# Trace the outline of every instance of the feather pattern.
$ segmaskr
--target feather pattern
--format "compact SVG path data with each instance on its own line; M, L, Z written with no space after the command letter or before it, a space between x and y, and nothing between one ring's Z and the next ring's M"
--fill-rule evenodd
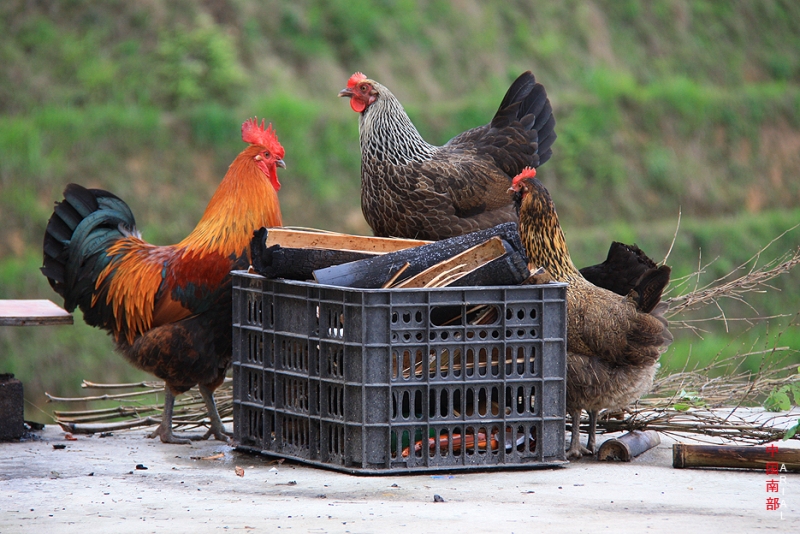
M80 308L87 323L108 331L115 339L118 349L132 364L165 380L167 386L164 417L156 435L169 442L186 442L172 435L171 418L173 396L199 384L211 418L211 431L218 439L226 439L211 393L222 381L231 361L231 270L249 266L249 243L254 231L263 227L281 226L282 220L277 194L277 166L283 166L283 150L272 128L251 118L242 127L243 139L251 143L232 163L194 230L178 244L163 246L151 245L140 237L133 214L126 203L109 192L71 184L66 187L63 201L57 202L45 232L43 272L56 292L62 296L69 311Z
M531 266L544 268L553 280L570 283L567 290L567 410L572 420L572 439L569 455L573 459L593 451L595 438L594 426L598 412L603 409L620 409L635 401L651 387L659 356L673 340L664 315L667 305L658 301L668 281L670 270L667 266L650 268L647 276L641 276L627 295L621 295L594 285L585 279L572 262L553 202L547 190L536 178L523 176L514 179L513 185L515 204L519 209L521 235ZM578 425L582 408L590 414L589 447L580 447ZM640 294L649 295L643 302Z
M352 109L361 110L359 122L361 152L362 212L375 235L438 240L518 220L507 192L512 177L526 166L537 167L549 159L555 136L555 120L544 87L527 71L512 84L491 122L458 135L443 146L435 146L425 141L413 124L398 99L384 86L363 76L353 77L341 96L350 96ZM368 95L358 91L368 87Z

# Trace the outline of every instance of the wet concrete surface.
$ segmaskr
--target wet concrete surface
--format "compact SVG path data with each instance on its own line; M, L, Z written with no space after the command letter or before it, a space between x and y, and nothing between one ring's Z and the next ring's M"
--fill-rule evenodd
M103 533L189 532L376 532L646 532L790 532L800 524L800 477L790 474L782 483L780 494L766 492L767 475L762 471L673 469L670 438L662 437L662 444L629 463L602 463L589 458L558 468L449 474L378 476L355 476L241 452L215 441L170 446L147 438L144 430L116 432L111 436L78 436L70 442L58 426L48 426L23 441L0 444L0 532ZM783 504L778 511L766 510L766 497L778 496Z

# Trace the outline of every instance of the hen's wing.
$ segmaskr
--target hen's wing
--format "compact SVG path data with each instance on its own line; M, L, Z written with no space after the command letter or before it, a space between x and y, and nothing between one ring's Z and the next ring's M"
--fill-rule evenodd
M386 165L377 171L386 178L379 184L363 180L362 209L375 235L438 240L517 220L516 214L508 194L509 178L499 170L489 158L464 150L442 149L429 161L411 163L402 168L402 173L398 168Z
M568 302L570 323L568 329L570 351L599 358L611 365L618 366L622 365L641 366L653 364L673 339L661 312L646 313L639 310L633 298L620 296L603 289L587 284L578 283L571 286Z
M92 305L105 315L105 322L115 321L116 325L115 332L132 342L134 338L155 327L176 322L206 311L212 307L233 266L232 260L216 253L194 252L184 250L177 246L157 246L149 244L134 235L116 241L107 251L109 262L97 280L97 294Z

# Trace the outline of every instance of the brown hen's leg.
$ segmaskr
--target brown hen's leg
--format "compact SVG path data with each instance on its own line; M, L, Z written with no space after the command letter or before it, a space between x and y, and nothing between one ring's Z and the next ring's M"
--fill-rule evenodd
M587 445L587 449L590 455L593 455L596 449L595 445L596 443L596 425L598 414L598 410L592 410L588 411L589 419L589 432Z
M567 452L567 459L571 460L575 459L579 459L584 455L591 455L592 453L588 449L581 446L580 439L580 421L581 409L570 411L570 414L572 426L572 430L570 446Z
M203 439L208 439L212 434L217 440L229 443L231 440L231 435L225 431L224 426L219 415L213 395L213 393L206 385L199 385L199 390L206 405L208 414L210 419L210 428L203 437Z

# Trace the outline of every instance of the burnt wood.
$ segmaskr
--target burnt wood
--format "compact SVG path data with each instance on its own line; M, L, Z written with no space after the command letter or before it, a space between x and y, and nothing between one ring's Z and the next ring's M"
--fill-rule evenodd
M413 248L385 254L381 256L316 270L312 273L318 283L345 287L364 288L380 288L405 262L410 264L403 274L405 278L413 276L434 265L496 236L504 240L510 250L525 257L524 249L522 245L516 223L505 223L491 228ZM493 281L490 285L502 285Z

